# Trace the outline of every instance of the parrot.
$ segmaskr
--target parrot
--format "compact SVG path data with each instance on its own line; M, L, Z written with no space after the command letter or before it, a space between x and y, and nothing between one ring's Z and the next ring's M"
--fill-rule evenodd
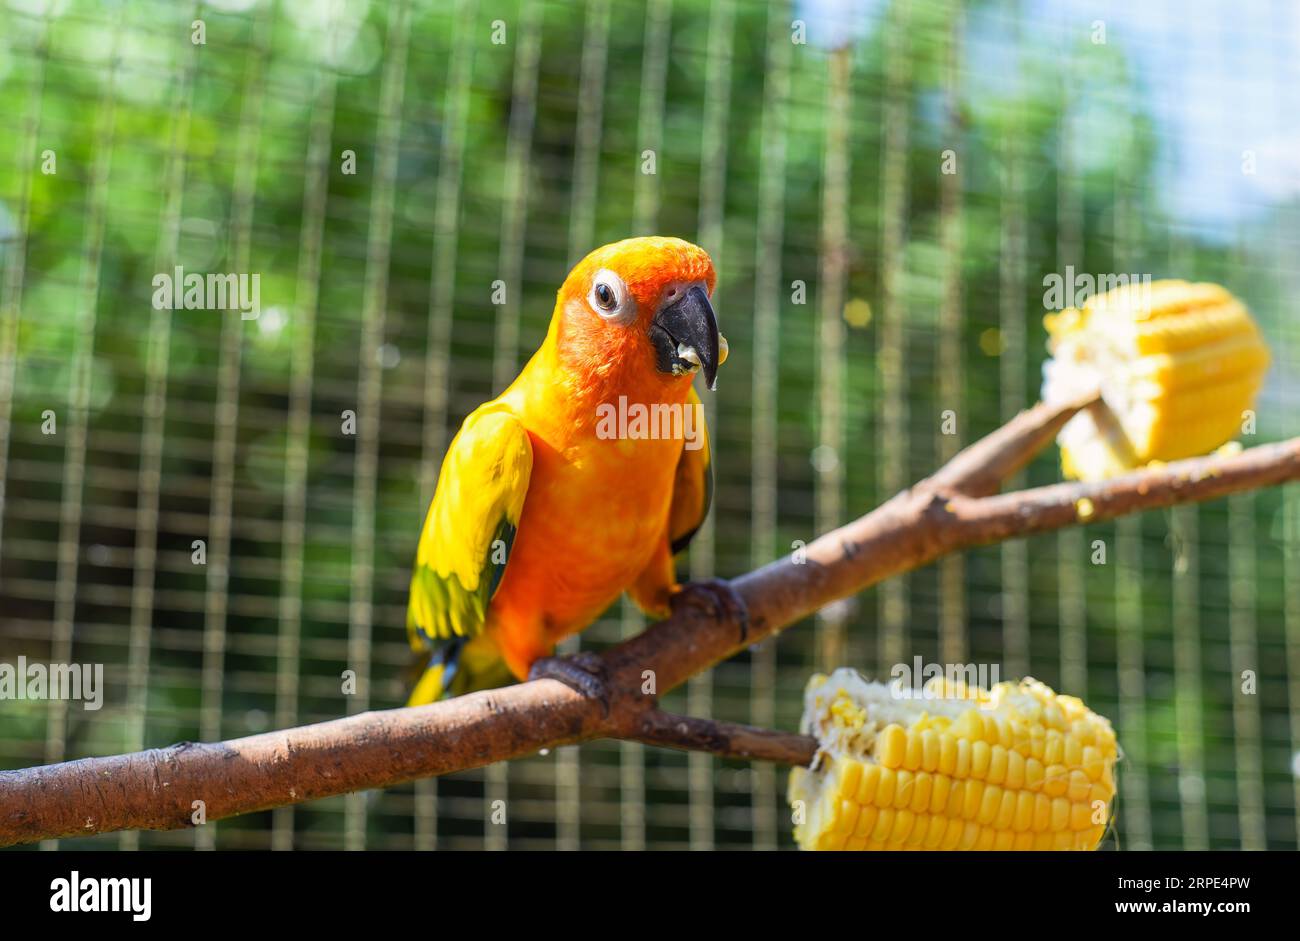
M743 602L724 580L677 583L674 556L686 548L710 509L713 485L712 461L700 398L692 385L697 372L711 391L728 349L711 303L717 275L707 251L678 237L631 237L593 250L574 267L559 289L544 341L507 389L469 414L446 450L418 543L411 581L406 626L418 673L407 705L418 705L527 679L537 663L565 664L551 656L558 641L585 628L625 592L650 618L661 619L686 604L746 626ZM647 413L670 421L635 421Z

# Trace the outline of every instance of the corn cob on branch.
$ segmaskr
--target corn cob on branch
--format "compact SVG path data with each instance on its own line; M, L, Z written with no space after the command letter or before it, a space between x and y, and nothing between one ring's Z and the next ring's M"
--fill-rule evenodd
M795 816L795 841L804 849L899 850L1090 850L1096 848L1107 830L1115 787L1113 770L1119 751L1112 725L1073 696L1059 696L1046 685L1031 679L1000 683L988 690L938 676L920 690L868 681L849 668L839 668L829 675L813 675L805 689L803 727L817 735L820 746L816 765L791 769L788 793Z
M998 496L986 496L1049 442L1062 423L1092 402L1087 398L1066 405L1036 406L955 457L949 465L861 518L822 536L807 547L805 565L782 558L730 582L749 610L749 633L742 639L736 624L686 610L599 656L601 696L588 696L554 679L541 679L415 708L381 711L213 744L185 743L138 753L0 772L0 845L126 829L175 829L191 826L196 801L203 801L207 821L457 771L605 736L737 756L806 762L799 736L656 714L656 699L696 674L841 598L954 551L1146 509L1202 500L1300 479L1300 438L1231 455L1188 460L1097 484L1066 484ZM654 676L656 696L641 693L647 677Z
M1066 398L1079 388L1098 388L1108 408L1080 416L1063 428L1060 438L1062 468L1067 478L1099 480L1157 461L1170 461L1205 454L1237 435L1262 383L1270 361L1268 346L1245 305L1221 285L1162 279L1148 284L1128 284L1089 298L1082 306L1045 317L1052 357L1044 366L1044 400Z

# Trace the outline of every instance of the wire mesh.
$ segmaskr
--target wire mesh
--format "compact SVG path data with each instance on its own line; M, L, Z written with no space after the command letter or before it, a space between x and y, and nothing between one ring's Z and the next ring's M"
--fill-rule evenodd
M713 513L681 569L695 577L743 573L879 502L1036 399L1044 350L1042 279L1046 273L1119 271L1220 281L1249 302L1275 352L1255 440L1298 434L1300 337L1287 301L1300 293L1300 175L1286 156L1294 146L1300 18L1285 0L1180 7L1037 0L873 0L856 3L683 0L212 2L9 0L0 23L0 659L105 664L104 708L35 701L0 702L0 768L288 727L403 702L405 589L418 531L446 444L467 412L504 387L540 339L567 267L596 244L652 230L698 240L718 262L717 308L732 351L708 410L717 477ZM666 698L667 709L794 729L809 673L845 662L882 678L895 663L969 661L1036 676L1115 720L1124 751L1114 845L1123 848L1296 848L1300 774L1300 490L1292 486L978 550L887 583L727 662ZM792 845L781 768L601 741L477 771L175 831L61 841L62 846L145 848L778 848ZM259 274L260 313L154 307L154 275L175 270ZM641 628L643 618L623 603L562 649L600 649ZM1209 173L1234 180L1216 215L1188 203ZM1021 484L1059 478L1050 452L1023 472Z

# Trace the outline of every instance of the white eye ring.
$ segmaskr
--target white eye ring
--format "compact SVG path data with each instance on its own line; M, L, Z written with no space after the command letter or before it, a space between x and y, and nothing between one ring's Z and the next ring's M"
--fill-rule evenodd
M635 303L624 281L615 272L601 268L594 277L588 299L591 309L604 319L622 323L630 320L635 311Z

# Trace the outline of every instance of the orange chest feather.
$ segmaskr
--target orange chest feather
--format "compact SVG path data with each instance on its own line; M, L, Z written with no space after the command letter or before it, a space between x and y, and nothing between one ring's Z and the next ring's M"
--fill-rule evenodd
M684 442L671 436L633 437L626 433L630 424L634 435L638 430L634 423L625 421L620 429L618 414L612 414L602 428L570 426L569 434L546 437L545 430L532 433L534 464L519 530L530 529L530 539L544 534L547 544L564 551L568 559L581 561L594 578L604 572L613 577L644 564L664 530L671 501L675 470Z
M534 397L520 403L520 417L528 429L533 450L533 465L526 499L502 590L506 608L526 599L560 630L594 616L637 578L664 539L678 461L695 416L686 417L687 403L666 401L662 388L653 390L657 401L634 387L631 391L598 395Z

